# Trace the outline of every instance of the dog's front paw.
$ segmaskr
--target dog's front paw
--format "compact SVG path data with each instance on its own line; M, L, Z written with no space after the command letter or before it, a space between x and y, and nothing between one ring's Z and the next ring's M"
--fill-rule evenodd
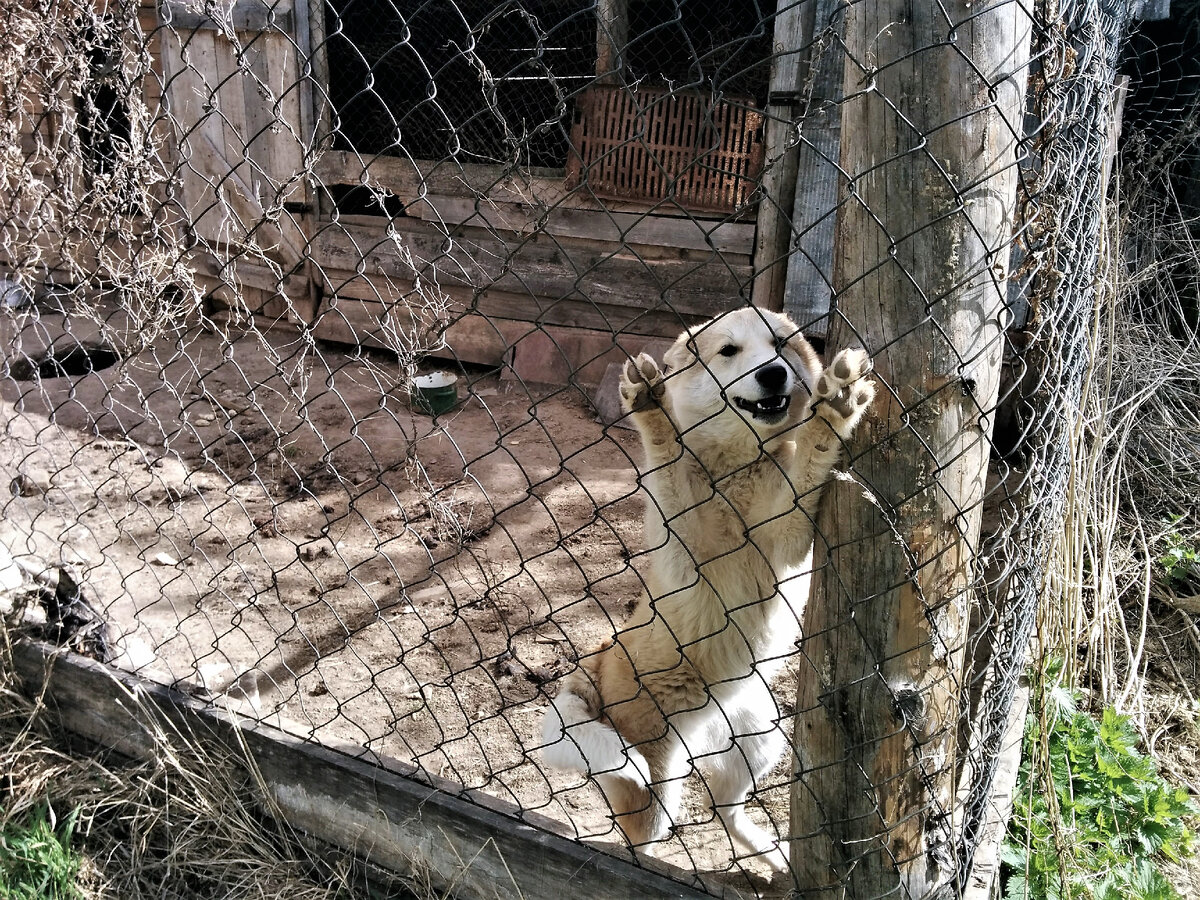
M817 413L827 420L842 438L848 438L874 399L876 385L867 377L872 368L872 363L865 351L858 349L846 349L839 352L818 379L813 399Z
M627 361L622 371L620 390L624 408L627 413L636 413L658 404L665 390L665 384L662 373L653 358L642 352L638 357Z

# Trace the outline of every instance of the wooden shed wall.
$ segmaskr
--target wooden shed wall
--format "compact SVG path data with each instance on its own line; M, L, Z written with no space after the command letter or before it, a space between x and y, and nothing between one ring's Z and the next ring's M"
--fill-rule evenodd
M580 190L568 191L562 175L501 174L496 167L378 157L365 162L350 152L329 152L316 163L315 174L323 185L368 185L393 197L404 213L394 218L337 214L323 209L309 249L324 299L315 328L318 336L341 340L371 334L382 311L412 289L418 280L435 285L451 300L450 346L459 358L474 362L498 362L523 335L550 327L584 329L593 337L579 342L575 368L582 368L616 343L615 334L671 338L683 328L744 302L750 288L754 222L688 215L674 206L670 215L635 204L596 200Z

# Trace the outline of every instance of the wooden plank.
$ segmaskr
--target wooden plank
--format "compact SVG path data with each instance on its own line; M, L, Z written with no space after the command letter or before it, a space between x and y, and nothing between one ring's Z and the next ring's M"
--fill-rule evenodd
M268 3L263 0L239 0L226 10L220 21L205 13L197 11L179 0L163 0L164 17L175 30L211 30L264 31L272 27L289 33L293 31L293 19L291 10L281 3Z
M195 29L181 32L171 17L181 15L179 6L169 3L162 7L167 38L163 53L167 73L166 92L180 150L182 197L196 231L209 241L240 244L252 241L290 266L302 259L306 235L286 213L277 220L265 211L294 192L303 197L300 96L298 67L290 37L277 29L293 20L286 2L274 5L275 27L264 31Z
M411 330L416 318L399 304L342 295L328 299L313 324L313 333L318 339L353 345L362 345L398 352L398 343L382 324L385 310L392 328ZM513 345L535 327L532 323L487 317L477 314L458 311L442 335L429 334L427 325L422 326L422 333L430 335L424 343L429 349L427 355L494 367L504 363Z
M793 119L796 115L813 32L814 4L778 0L774 29L775 55L772 60L764 139L761 199L758 205L752 298L755 305L772 309L782 309L790 233L790 220L796 184L798 151L789 140Z
M749 256L754 247L754 224L739 222L725 222L689 217L671 217L642 212L632 213L566 208L556 208L542 211L528 203L504 203L487 197L473 198L444 197L431 194L412 204L406 212L428 221L441 222L447 225L465 225L526 234L536 231L558 236L583 238L626 246L644 246L716 251L724 254ZM747 259L736 263L749 264Z
M469 198L488 196L499 201L554 204L567 194L561 176L546 176L515 171L497 165L462 164L452 160L414 162L406 158L381 155L365 159L352 151L328 151L314 163L314 175L323 184L371 184L386 189L408 204L428 194Z
M699 898L707 895L682 882L697 883L696 876L658 862L639 867L562 836L561 824L419 771L403 763L369 755L356 747L357 757L224 709L203 705L184 694L45 645L22 641L13 646L14 665L30 696L45 690L47 703L68 730L134 758L153 758L156 746L146 727L148 717L166 718L182 733L218 741L237 759L249 757L275 805L263 804L269 815L278 811L290 826L372 863L399 873L427 875L435 889L470 898L523 897L529 900L561 900L564 890L588 898Z
M611 334L648 336L673 339L686 328L704 321L706 316L682 315L667 309L646 311L631 307L616 307L573 300L547 301L497 290L487 290L480 293L468 290L449 288L444 290L457 309L470 309L489 319L590 329ZM384 305L394 309L397 299L413 285L352 272L321 270L326 298L324 307L315 322L314 333L318 338L347 343L372 343L367 337L378 327L378 317ZM357 310L354 316L326 317L325 312L342 297L366 302L363 306L342 308Z
M251 172L251 183L261 209L276 209L292 198L307 202L307 187L301 175L304 167L302 93L297 85L300 81L297 56L291 38L277 31L267 31L252 37L241 49L243 76L240 81L244 99L245 120L241 123L245 159ZM258 243L266 249L273 248L289 262L301 260L308 239L300 217L285 211L276 216L263 216L254 235Z
M809 52L808 71L812 72L811 91L800 126L796 181L789 234L787 271L783 299L784 310L810 335L824 336L832 298L834 239L839 193L842 179L839 167L842 86L844 63L843 47L828 31L835 31L840 24L841 8L837 0L817 0L815 8L814 43Z
M418 277L431 278L444 288L497 289L552 301L571 299L604 305L635 307L642 310L670 309L682 314L712 316L740 304L750 273L720 261L648 260L607 253L592 244L536 237L507 242L478 228L451 239L431 225L414 220L393 220L389 225L396 238L390 238L383 227L327 225L312 240L311 255L319 267L348 272L362 272L408 282Z
M213 240L221 234L224 217L210 173L214 167L211 161L211 147L223 144L224 138L220 117L207 108L214 103L213 91L207 81L216 79L214 34L210 31L181 33L169 28L159 29L163 39L164 90L167 115L175 130L176 162L180 190L178 194L188 220L200 235Z
M444 343L429 341L429 356L495 367L505 366L505 376L529 383L598 385L610 363L621 363L640 352L655 351L659 359L675 335L655 336L523 321L463 311L461 307L451 313L453 319L444 332ZM381 325L386 309L390 323L414 321L402 308L380 301L337 296L330 300L314 324L314 334L318 339L377 347L395 352L398 344Z
M521 204L543 211L558 209L588 209L647 214L647 204L643 202L599 201L585 191L567 188L561 171L515 169L511 166L480 164L464 164L451 160L413 162L405 158L381 155L365 159L352 151L328 151L314 163L314 174L322 184L370 185L387 190L407 205L427 195L474 199L485 197L491 202ZM711 221L727 221L729 215L697 212L693 218Z

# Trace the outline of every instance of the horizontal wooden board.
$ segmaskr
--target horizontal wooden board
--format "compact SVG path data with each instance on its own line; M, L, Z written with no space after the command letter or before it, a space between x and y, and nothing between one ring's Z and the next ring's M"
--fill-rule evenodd
M45 690L46 701L68 730L134 758L149 758L156 749L147 727L151 717L168 719L180 732L218 741L237 759L249 757L273 801L263 808L284 817L291 827L388 870L425 875L436 890L464 898L524 897L528 900L560 900L565 895L593 898L698 898L711 895L742 896L733 888L701 882L696 875L655 862L639 867L558 834L560 824L520 810L494 798L469 792L397 761L353 756L224 709L205 706L184 694L43 644L21 641L14 646L14 664L30 696ZM690 884L705 884L704 894Z
M419 278L447 287L477 291L493 289L531 297L531 308L564 300L637 309L673 311L683 315L712 316L739 305L750 278L749 268L733 267L719 260L646 260L631 254L611 254L579 242L573 244L543 236L506 241L482 229L468 229L451 239L432 225L414 220L391 222L391 237L385 227L333 224L322 227L311 241L311 257L321 268L382 276L406 282Z
M453 309L476 312L487 317L573 328L585 328L612 333L668 338L672 339L686 328L706 320L709 316L680 313L665 307L649 311L627 306L615 306L572 299L555 301L497 290L473 291L469 289L443 286ZM333 269L318 269L324 300L322 310L329 310L333 297L344 297L384 304L394 309L413 284L397 279ZM341 337L325 333L330 324L318 316L315 333L319 338L351 343L363 342L355 338L346 336L345 325L350 324L354 335L379 327L366 318L362 327L355 321L339 325Z
M640 352L650 352L660 358L673 338L541 324L461 311L453 314L453 320L444 332L444 342L432 346L429 356L495 367L504 366L504 376L540 384L565 384L569 381L591 386L599 384L609 364L621 363ZM399 344L381 324L385 307L380 301L342 297L332 298L321 312L312 332L320 339L396 350ZM387 315L394 328L398 317L394 309Z
M269 5L263 0L238 0L226 12L221 23L204 13L197 12L177 0L166 0L163 5L164 21L176 30L191 30L200 29L221 30L229 26L240 32L262 32L272 28L289 35L293 30L293 18L291 10L277 8L280 4Z
M714 251L747 258L729 261L735 264L748 265L754 242L754 225L750 223L721 222L691 217L672 217L649 212L627 213L588 209L556 208L541 210L537 204L496 202L490 198L462 198L427 195L408 206L408 214L450 226L467 225L524 235L539 232L557 236L581 238L618 245L610 249L615 252L620 246L644 246Z
M349 151L331 151L322 155L312 167L315 175L322 184L368 184L392 192L406 205L424 196L470 199L485 197L493 203L529 204L544 210L557 209L586 209L637 214L653 209L660 215L670 212L683 213L674 205L599 199L586 189L573 189L566 186L565 173L551 170L522 170L507 166L483 164L461 164L453 160L417 161L395 156L363 157ZM696 218L702 221L721 222L730 218L724 213L697 213ZM743 222L752 223L753 219L748 213Z

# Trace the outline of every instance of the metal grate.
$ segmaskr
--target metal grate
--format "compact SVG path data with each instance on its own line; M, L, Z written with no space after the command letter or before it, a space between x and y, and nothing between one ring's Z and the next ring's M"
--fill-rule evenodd
M584 186L599 199L659 201L670 198L682 208L699 211L734 212L747 205L763 163L762 116L748 98L714 101L710 95L673 93L665 89L596 86L580 95L571 132L572 153L567 163L567 183L569 188Z

